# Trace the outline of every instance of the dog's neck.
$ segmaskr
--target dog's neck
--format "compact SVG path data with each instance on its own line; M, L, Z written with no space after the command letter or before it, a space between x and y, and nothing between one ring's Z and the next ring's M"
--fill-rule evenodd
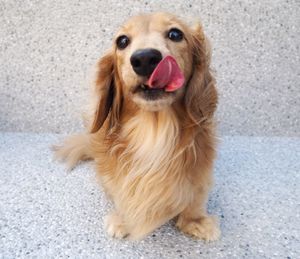
M181 155L182 155L185 150L181 150L181 139L182 131L179 120L174 110L171 107L157 112L153 112L140 110L133 116L124 123L122 123L122 127L117 135L117 140L111 150L112 152L117 151L118 160L123 168L118 171L127 171L128 175L135 176L154 174L171 170L172 164L177 164L173 162ZM186 147L188 145L182 145Z
M124 125L122 132L123 137L127 138L131 145L136 147L140 145L143 146L147 146L151 149L161 148L172 144L173 147L175 147L179 138L180 131L180 127L178 119L175 113L171 108L167 108L158 112L154 112L139 110L136 115L129 119Z

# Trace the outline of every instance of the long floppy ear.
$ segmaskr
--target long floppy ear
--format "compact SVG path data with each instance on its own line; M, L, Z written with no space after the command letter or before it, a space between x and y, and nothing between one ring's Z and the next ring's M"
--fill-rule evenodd
M115 75L115 71L114 56L112 51L108 51L100 60L98 64L98 68L97 77L95 84L95 93L97 96L97 102L93 120L90 130L90 133L94 133L98 131L102 126L110 113L111 113L109 120L110 120L109 127L110 128L114 127L117 122L119 116L119 112L120 106L117 102L116 97L120 98L120 94L119 94L115 84L116 79Z
M203 32L202 27L199 23L194 29L192 33L192 39L193 65L193 69L191 78L188 83L184 101L185 101L185 106L189 117L193 123L198 125L210 119L213 115L216 109L218 99L217 92L215 85L215 80L212 74L210 69L211 49L208 41Z

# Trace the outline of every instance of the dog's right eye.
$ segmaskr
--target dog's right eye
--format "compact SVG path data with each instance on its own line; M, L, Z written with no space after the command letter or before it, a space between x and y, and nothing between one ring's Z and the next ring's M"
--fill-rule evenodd
M119 36L116 41L116 42L118 49L123 50L121 49L125 49L128 46L130 42L129 38L125 35L121 35L123 36Z
M168 35L167 35L169 39L175 42L180 42L183 38L183 32L176 28L173 28L169 30Z

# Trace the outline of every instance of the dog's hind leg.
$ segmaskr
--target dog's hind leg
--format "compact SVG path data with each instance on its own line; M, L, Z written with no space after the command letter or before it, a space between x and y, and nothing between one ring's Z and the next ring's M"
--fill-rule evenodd
M68 169L71 170L77 165L80 161L93 159L90 141L91 143L91 134L83 133L81 134L72 135L68 137L67 137L61 145L56 145L52 146L52 150L54 151L54 155L55 159L65 162L66 162Z

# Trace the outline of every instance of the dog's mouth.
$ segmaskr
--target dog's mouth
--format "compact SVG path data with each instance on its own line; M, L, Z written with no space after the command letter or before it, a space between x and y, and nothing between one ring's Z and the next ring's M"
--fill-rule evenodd
M167 92L165 87L161 88L152 88L148 86L150 85L144 84L140 84L134 89L133 93L138 95L144 99L149 100L155 100L166 97L167 96L173 95L176 93L174 92Z

